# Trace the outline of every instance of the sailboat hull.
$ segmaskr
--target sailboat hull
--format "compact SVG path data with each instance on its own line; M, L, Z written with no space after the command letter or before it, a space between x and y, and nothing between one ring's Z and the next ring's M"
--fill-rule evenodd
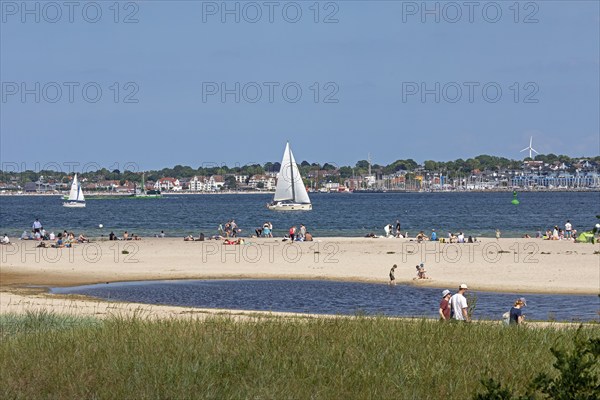
M85 208L86 206L87 205L83 202L64 202L63 205L64 207L75 208Z
M288 203L277 203L275 204L268 204L267 207L269 210L280 211L308 211L312 210L312 204Z

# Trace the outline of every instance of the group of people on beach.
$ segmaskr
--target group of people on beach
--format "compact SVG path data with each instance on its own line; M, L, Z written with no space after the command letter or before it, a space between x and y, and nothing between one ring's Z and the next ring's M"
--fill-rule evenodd
M573 225L568 219L564 225L564 229L559 227L558 225L555 225L551 228L546 229L544 232L540 229L536 232L535 237L536 239L551 240L568 240L575 241L578 235L576 229L573 229ZM526 238L528 239L532 237L527 233L522 236L522 238Z
M44 228L39 218L36 218L29 233L26 229L21 235L19 240L35 240L41 242L37 247L54 247L59 248L66 247L70 247L75 244L80 243L89 243L90 239L82 233L78 235L73 232L69 232L66 230L55 235L54 231L49 232ZM108 238L110 240L141 240L141 237L136 234L125 231L120 237L111 231ZM3 244L10 244L10 240L7 234L5 234L0 241ZM44 242L49 240L54 244L49 245ZM164 237L164 231L161 231L162 237Z
M391 224L386 224L383 229L384 229L384 233L386 238L393 237L400 238L404 238L408 236L408 233L403 234L401 230L401 224L399 218L396 222L394 226Z
M44 248L49 247L59 248L70 247L75 244L80 243L89 243L89 239L83 234L76 235L74 232L69 232L66 230L55 235L54 231L48 232L44 227L39 218L36 218L32 225L32 229L29 233L26 229L20 236L19 240L33 240L41 242L36 246ZM2 244L10 244L10 240L7 234L4 234L1 240ZM45 241L51 241L55 243L50 245L46 244Z
M296 225L291 226L288 231L288 235L284 236L284 240L299 241L312 241L313 239L312 234L308 232L304 224L300 224L298 228ZM255 230L256 237L262 237L273 238L273 226L271 222L265 222L263 225Z
M240 237L242 230L237 224L233 218L224 224L219 224L216 235L206 236L202 233L196 238L191 234L184 237L184 241L224 240L224 244L244 244L244 238ZM295 226L291 226L288 231L288 234L284 236L283 240L300 241L312 241L313 237L304 224L300 224L299 227ZM274 238L273 225L269 220L255 229L254 234L249 237L254 238ZM164 237L164 232L161 231L162 237Z
M273 226L271 222L265 222L262 226L255 229L256 238L257 237L263 237L272 238L273 236Z
M194 241L217 240L224 240L223 244L243 244L243 240L240 240L239 236L242 230L237 224L234 219L230 219L224 224L219 224L217 229L217 233L213 235L206 236L203 232L200 232L198 237L195 237L191 234L184 237L183 241ZM160 231L162 232L155 237L165 237L164 231Z
M466 236L462 231L455 233L449 231L447 237L439 237L435 229L432 229L430 234L428 236L422 229L414 238L418 243L425 241L438 241L442 243L473 243L478 241L474 236ZM403 233L401 229L401 224L399 218L394 225L390 224L386 224L383 229L385 238L401 238L410 239L409 233L407 231ZM378 238L379 236L372 232L365 235L365 237L372 238Z
M141 237L136 234L132 233L127 232L129 231L124 231L123 235L120 237L115 234L111 231L109 235L109 239L110 241L117 240L141 240Z
M541 229L536 233L536 238L539 238L547 240L575 240L577 237L577 230L573 229L573 226L568 219L565 224L564 229L558 227L558 225L554 225L554 227L550 229L546 229L545 233L543 235Z
M288 238L292 241L312 241L313 239L312 234L307 231L306 227L302 224L301 223L299 229L295 226L290 227L289 232L289 236L286 238ZM284 240L286 239L285 237Z
M435 229L432 230L429 236L424 233L424 231L419 232L416 237L417 242L428 241L438 241L441 243L472 243L477 242L477 238L470 235L468 237L461 231L454 233L449 231L446 237L439 237Z
M231 219L224 224L220 224L218 228L218 234L221 236L228 238L232 237L233 238L237 237L241 232L243 230L236 224L235 219Z

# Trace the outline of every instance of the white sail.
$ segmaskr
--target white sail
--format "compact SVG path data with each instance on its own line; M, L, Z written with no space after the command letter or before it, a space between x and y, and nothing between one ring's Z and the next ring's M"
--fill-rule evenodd
M75 174L71 187L69 195L68 201L82 202L86 202L80 185L77 178L77 174Z
M287 142L278 176L274 200L275 202L282 201L292 201L296 203L310 203L309 197L300 175L300 173L290 148L289 144Z
M290 148L290 154L292 170L293 182L293 188L294 196L293 201L297 203L311 203L311 202L305 187L297 165L294 158L293 154Z

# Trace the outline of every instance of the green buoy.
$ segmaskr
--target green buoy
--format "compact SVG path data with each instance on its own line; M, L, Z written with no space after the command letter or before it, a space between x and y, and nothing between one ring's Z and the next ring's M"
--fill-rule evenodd
M517 198L517 192L515 191L513 191L513 200L510 202L514 205L519 205L520 203L518 199Z

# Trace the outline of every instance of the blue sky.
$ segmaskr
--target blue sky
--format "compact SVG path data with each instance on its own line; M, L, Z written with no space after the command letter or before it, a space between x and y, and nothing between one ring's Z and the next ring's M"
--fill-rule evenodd
M32 168L51 162L95 163L103 167L133 163L143 170L183 164L195 167L212 163L241 164L279 160L288 138L298 160L346 165L371 155L375 163L386 164L403 158L446 160L491 154L520 159L532 135L535 148L542 153L594 156L600 154L600 38L600 7L597 1L524 1L474 2L471 10L462 2L427 2L428 14L423 2L377 1L298 2L226 2L231 13L224 13L224 2L180 1L119 2L118 15L113 2L75 2L72 11L61 3L27 1L28 13L21 2L1 1L0 61L2 88L0 119L2 161Z

